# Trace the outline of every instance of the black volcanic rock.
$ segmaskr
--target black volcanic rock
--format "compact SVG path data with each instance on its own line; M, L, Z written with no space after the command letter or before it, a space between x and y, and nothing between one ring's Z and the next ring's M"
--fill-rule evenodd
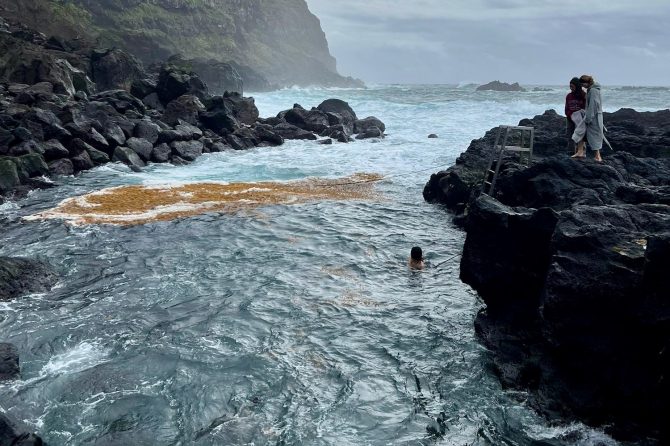
M537 158L528 168L514 154L504 159L493 198L479 192L491 152L494 130L474 142L449 170L433 175L423 192L426 199L439 202L456 211L467 232L461 263L461 279L472 286L487 304L474 323L481 341L492 351L491 362L504 386L532 391L528 403L550 417L578 418L591 425L604 426L609 433L623 440L645 439L649 444L664 444L670 434L663 414L670 412L670 386L664 376L670 376L670 308L662 265L670 259L670 158L663 134L670 124L669 111L646 113L623 110L605 116L606 125L616 127L610 139L619 152L604 151L605 162L569 159L562 131L565 119L552 112L519 123L536 127Z
M129 90L134 81L144 78L144 71L141 62L129 53L116 48L114 49L96 49L91 54L91 67L92 79L95 83L99 91L112 90Z
M195 72L190 71L186 71L178 67L166 63L160 71L156 88L156 92L162 103L167 104L183 95L192 95L201 100L205 100L209 95L207 87Z
M510 84L502 82L496 80L480 86L475 90L480 91L484 91L488 90L497 91L506 91L525 92L526 90L517 83Z
M295 139L318 140L317 136L311 132L303 130L296 126L288 123L282 123L273 127L273 132L278 135L285 139Z
M229 63L218 61L214 59L205 59L201 58L187 59L180 55L176 55L169 58L167 63L186 72L195 72L207 86L208 90L215 94L224 94L225 92L243 94L243 81L236 67Z
M85 39L70 40L59 37L49 38L28 28L9 24L10 33L0 33L0 142L0 195L22 196L33 188L53 187L53 183L41 177L77 174L110 161L121 161L137 171L148 161L181 163L193 161L199 154L232 149L242 150L283 144L285 138L316 140L315 132L325 134L340 142L350 142L356 116L346 102L331 98L310 111L298 106L274 118L261 119L253 98L246 98L237 92L226 91L220 96L210 96L206 85L194 69L203 65L219 88L229 89L223 83L233 81L232 89L241 89L233 67L215 61L172 57L167 63L155 64L145 71L137 60L120 50L94 49L92 41ZM361 129L360 137L382 135L384 124L376 120L377 126ZM11 12L23 11L31 17L39 12L39 7L25 9L26 3L12 4ZM335 82L338 75L331 73L323 77ZM98 85L85 76L91 72ZM286 116L299 126L286 122ZM233 77L221 79L227 73Z

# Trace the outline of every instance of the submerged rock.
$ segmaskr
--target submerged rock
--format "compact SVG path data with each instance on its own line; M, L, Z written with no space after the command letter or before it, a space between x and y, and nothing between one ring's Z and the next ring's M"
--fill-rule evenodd
M47 291L54 285L58 277L52 267L46 263L38 260L19 258L0 257L0 301L4 301L16 298L26 294Z
M18 349L13 344L3 343L0 342L0 381L11 380L19 377L20 368L19 367L19 356Z

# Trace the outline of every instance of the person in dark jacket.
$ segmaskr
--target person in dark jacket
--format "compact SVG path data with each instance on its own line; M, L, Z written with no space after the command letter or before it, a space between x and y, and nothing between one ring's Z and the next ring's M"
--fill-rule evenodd
M567 95L565 101L565 113L567 121L566 124L566 134L568 138L568 150L572 153L576 153L576 145L572 137L576 127L572 117L573 113L586 109L586 96L581 86L580 78L574 76L570 81L569 85L570 91Z

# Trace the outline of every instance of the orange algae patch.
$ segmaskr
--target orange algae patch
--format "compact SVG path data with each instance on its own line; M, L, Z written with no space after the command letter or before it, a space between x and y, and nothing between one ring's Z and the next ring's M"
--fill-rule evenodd
M132 185L111 188L64 200L56 208L24 218L29 220L50 219L63 219L73 224L110 224L130 226L158 221L166 221L211 212L233 212L267 205L288 204L297 204L319 200L362 200L375 198L373 183L383 178L380 174L361 174L338 179L324 179L312 178L304 180L287 182L231 183L196 183L179 185L157 186Z

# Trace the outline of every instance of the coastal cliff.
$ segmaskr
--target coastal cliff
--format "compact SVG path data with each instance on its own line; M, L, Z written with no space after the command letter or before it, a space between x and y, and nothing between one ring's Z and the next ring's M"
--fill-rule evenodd
M174 54L181 54L186 58L206 61L231 63L242 76L247 90L258 91L276 86L309 85L336 86L363 86L360 81L340 76L337 72L335 59L330 55L326 38L319 21L309 10L304 0L263 1L259 0L173 0L160 2L131 0L72 1L44 0L9 1L0 0L0 14L9 20L21 22L46 35L98 45L125 49L146 64L163 61Z
M476 317L475 327L482 343L491 350L491 365L505 387L531 391L528 403L553 420L576 419L604 428L616 438L663 445L670 438L665 416L670 410L670 308L664 274L670 261L670 120L670 110L642 113L624 109L604 116L609 138L617 152L604 151L605 162L571 159L566 149L565 118L551 111L519 123L536 128L536 156L530 168L520 163L517 154L505 158L493 197L480 193L484 173L491 155L495 129L473 142L452 168L433 175L423 191L426 200L444 205L457 214L456 219L467 231L460 267L460 278L474 288L487 306Z

